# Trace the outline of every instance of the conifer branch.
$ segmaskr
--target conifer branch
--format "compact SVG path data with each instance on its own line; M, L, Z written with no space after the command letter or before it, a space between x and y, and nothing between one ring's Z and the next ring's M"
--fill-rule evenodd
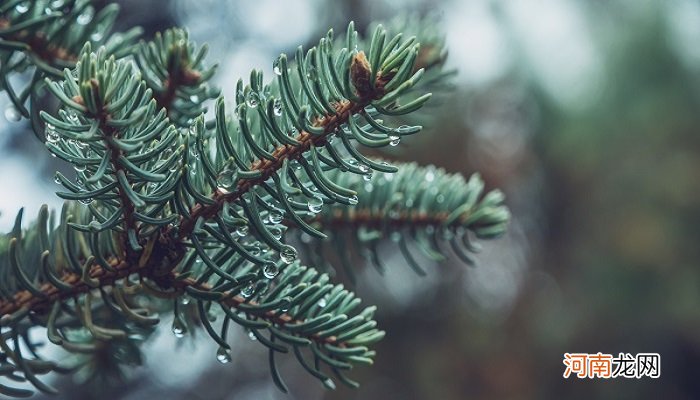
M183 29L172 29L133 46L136 30L108 37L117 6L109 5L96 14L88 0L66 0L63 7L47 0L26 3L12 0L0 7L0 83L22 116L32 115L33 128L52 154L72 164L77 173L74 181L57 172L56 179L66 189L56 194L66 200L57 225L45 206L36 221L23 231L21 210L10 233L0 237L0 370L51 394L56 391L36 377L42 373L67 371L38 354L28 332L34 326L45 326L51 343L84 356L86 366L120 346L135 346L132 331L152 332L160 320L153 314L166 298L173 315L173 333L179 337L192 329L203 329L219 346L216 358L225 363L230 357L226 337L231 322L243 326L267 348L273 380L282 391L287 390L277 369L274 355L292 351L302 367L328 387L335 388L331 375L353 388L358 385L343 374L357 364L372 364L375 352L368 347L385 336L373 319L374 306L357 311L360 301L354 294L315 269L299 265L297 250L284 235L289 228L335 244L350 240L355 248L378 260L377 241L397 237L398 245L413 268L422 271L410 254L409 238L434 260L443 256L438 244L447 234L460 259L471 261L461 250L474 250L467 233L483 239L503 233L509 216L497 190L482 196L483 182L476 176L465 182L463 177L404 163L395 166L365 156L360 149L398 145L403 137L420 132L421 125L389 126L420 109L432 95L424 92L444 82L444 48L441 40L418 29L415 37L391 36L381 24L365 42L350 23L345 38L334 39L332 30L307 52L299 47L292 62L283 54L274 62L275 79L264 85L262 72L253 70L247 86L240 79L235 89L235 111L227 115L223 96L216 99L216 120L205 123L206 102L220 95L208 83L217 66L206 67L207 46L195 47ZM35 108L42 84L59 100L60 109L54 114ZM19 93L8 84L8 75L34 67L32 82ZM29 392L0 384L0 395L27 396ZM100 366L119 371L119 359ZM422 175L427 185L410 180ZM446 189L443 197L433 191Z

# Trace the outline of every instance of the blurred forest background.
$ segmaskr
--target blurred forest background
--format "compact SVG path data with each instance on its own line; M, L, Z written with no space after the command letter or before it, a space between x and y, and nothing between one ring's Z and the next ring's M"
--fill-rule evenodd
M450 53L449 66L457 70L453 91L436 95L425 134L410 137L386 157L436 165L465 175L479 170L489 186L503 188L514 216L507 237L486 244L474 269L454 261L430 267L427 279L416 276L387 245L384 251L390 271L382 278L373 268L364 269L356 289L365 302L379 304L378 320L388 337L377 346L376 365L355 371L362 388L327 391L288 357L282 368L292 394L282 395L271 382L264 347L250 341L241 328L232 338L234 361L224 366L216 362L213 341L175 339L166 327L147 344L142 360L128 374L130 384L111 387L74 386L70 379L58 377L63 399L437 399L692 399L700 397L700 176L700 3L696 0L503 0L225 1L201 0L152 1L122 0L121 27L143 25L147 37L174 24L188 27L194 40L211 44L210 61L221 64L216 78L225 95L232 96L236 79L247 76L251 68L261 68L270 76L275 55L292 52L298 44L311 45L331 26L341 32L351 19L361 27L403 12L439 14ZM45 201L57 208L53 170L67 168L49 157L26 125L0 121L1 229L8 229L18 208L25 205L32 214ZM661 353L661 379L563 380L563 352Z

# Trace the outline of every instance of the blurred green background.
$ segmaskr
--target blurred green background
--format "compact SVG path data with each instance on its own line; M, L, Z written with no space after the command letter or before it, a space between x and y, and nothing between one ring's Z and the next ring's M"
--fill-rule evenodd
M229 97L237 79L255 66L271 72L271 60L278 54L315 41L329 26L341 30L350 19L361 27L402 12L439 14L450 52L449 66L458 70L453 92L437 94L427 132L407 139L389 157L436 165L465 175L479 170L490 188L503 188L514 216L507 237L486 244L475 269L455 263L430 266L427 279L414 275L389 245L383 250L391 269L383 278L372 268L365 269L356 289L366 302L380 305L379 321L388 336L377 348L376 366L356 371L361 389L327 392L290 359L281 366L292 394L280 394L271 382L264 349L239 332L234 339L234 363L216 364L212 344L177 343L166 329L147 347L143 366L134 368L131 385L115 388L73 387L68 379L59 380L65 398L274 399L699 399L700 395L700 195L700 2L694 0L550 0L336 1L310 0L294 2L185 0L147 2L124 0L121 26L143 25L149 33L174 25L188 26L195 41L211 43L210 59L221 62L217 80ZM562 379L564 352L602 353L661 353L661 379ZM1 202L3 228L19 206L39 205L52 195L51 172L57 167L50 158L36 162L40 148L31 134L2 122L3 171L22 170L21 163L34 163L30 178L42 183L39 194L8 196ZM3 187L18 187L16 175L3 172Z

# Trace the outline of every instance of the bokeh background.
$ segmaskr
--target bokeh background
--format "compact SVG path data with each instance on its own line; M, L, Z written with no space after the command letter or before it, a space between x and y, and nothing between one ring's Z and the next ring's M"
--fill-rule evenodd
M382 277L371 267L363 271L356 290L367 302L379 304L378 320L388 337L377 346L376 365L355 372L362 388L327 391L289 358L281 367L292 394L284 395L274 387L267 369L266 352L241 330L232 335L234 362L222 366L215 361L215 346L208 340L177 340L166 328L146 345L142 365L129 370L129 383L113 387L76 385L68 377L55 380L65 399L535 399L694 399L700 397L700 89L700 3L696 0L407 0L305 0L301 1L123 0L120 27L143 25L147 35L174 25L187 26L194 40L211 44L210 59L221 64L216 81L230 97L237 79L248 75L250 68L262 68L270 76L275 55L315 42L330 26L341 32L351 19L360 27L402 13L436 13L441 19L434 29L443 30L450 53L448 65L458 71L452 92L437 93L426 134L409 137L388 157L436 165L465 175L479 170L489 186L504 189L514 217L507 236L486 244L475 269L453 262L428 266L428 278L417 277L391 249L384 252L390 270ZM67 168L50 158L25 124L1 121L0 126L0 228L8 230L18 208L25 205L32 214L43 202L57 208L53 170ZM563 352L599 353L656 352L662 356L661 379L563 380Z

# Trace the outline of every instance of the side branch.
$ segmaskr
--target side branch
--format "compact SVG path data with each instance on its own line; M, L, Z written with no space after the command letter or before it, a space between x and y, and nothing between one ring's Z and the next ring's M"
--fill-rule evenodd
M235 191L229 192L217 189L213 196L214 203L210 205L195 204L190 211L190 217L182 220L179 235L181 239L188 237L192 233L196 221L200 218L209 219L214 217L222 208L225 203L233 202L239 199L253 187L261 184L282 168L285 159L290 160L298 159L313 146L323 146L329 135L333 133L349 120L352 116L358 114L373 101L381 98L384 94L384 87L394 75L378 76L374 89L360 79L369 74L368 70L354 73L354 84L360 95L360 100L356 102L345 100L335 105L335 115L328 114L313 121L313 126L325 129L321 135L315 135L302 130L295 138L300 144L295 146L283 145L276 148L272 154L275 160L259 159L253 162L250 169L254 171L261 171L261 176L254 179L239 179ZM370 68L360 63L363 68ZM361 53L361 60L365 56Z

